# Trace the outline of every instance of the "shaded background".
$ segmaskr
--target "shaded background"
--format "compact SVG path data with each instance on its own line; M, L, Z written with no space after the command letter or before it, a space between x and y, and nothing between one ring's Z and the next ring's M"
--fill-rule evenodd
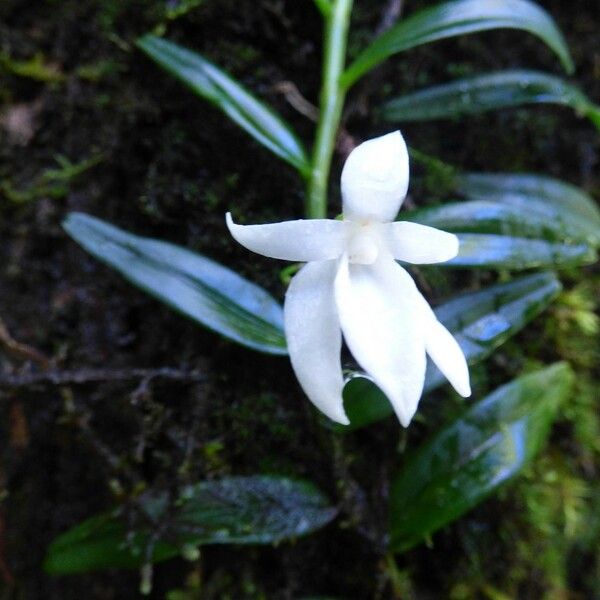
M320 17L311 2L271 0L207 0L175 19L173 10L186 4L154 0L4 1L0 4L0 378L29 368L55 371L101 369L105 376L86 385L40 383L0 388L0 598L103 599L135 597L139 581L136 572L107 572L69 578L48 578L40 567L46 545L65 528L127 497L137 487L168 490L206 477L261 472L308 477L342 506L342 517L317 535L275 548L206 547L196 564L177 559L156 567L153 597L192 598L298 598L321 594L347 598L391 598L390 577L394 575L408 598L504 598L595 598L599 597L600 425L595 404L598 399L598 341L581 327L580 313L597 310L600 283L597 266L562 276L567 289L555 305L472 374L481 395L531 365L566 357L578 369L578 389L546 450L517 482L434 537L432 548L422 546L399 557L397 573L383 560L387 483L403 446L415 446L461 405L448 391L436 392L423 403L422 417L406 433L392 420L345 437L323 430L294 379L286 358L262 357L203 330L144 295L79 249L61 230L60 221L69 210L85 211L135 232L177 242L232 267L281 298L280 264L246 252L229 239L222 215L233 207L251 223L301 216L303 191L299 178L217 112L155 66L132 45L137 36L161 26L172 40L201 51L278 109L308 141L314 125L293 109L279 90L281 82L292 81L312 103L317 98L320 74ZM468 170L535 171L573 182L599 197L598 134L588 122L561 108L537 107L501 111L454 122L411 124L402 129L410 145ZM396 57L350 96L347 129L359 140L387 130L371 119L372 109L391 94L460 76L505 67L532 67L560 73L556 58L534 37L515 31L494 32L437 43ZM600 20L593 2L542 2L564 31L578 67L574 81L593 99L600 98ZM357 0L349 52L354 55L371 37L386 3L374 0ZM134 377L116 383L114 371L164 367L203 371L207 381L155 381L145 387ZM440 301L456 283L474 289L497 275L479 272L441 281L433 301ZM415 171L412 199L445 197L445 191ZM337 187L333 185L330 214L339 212ZM409 1L407 12L427 3ZM340 156L331 180L339 176ZM188 596L172 594L187 587Z

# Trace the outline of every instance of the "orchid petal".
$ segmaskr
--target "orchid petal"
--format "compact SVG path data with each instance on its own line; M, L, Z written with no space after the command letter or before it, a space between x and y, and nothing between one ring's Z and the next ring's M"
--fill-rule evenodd
M427 353L435 364L457 392L464 397L469 397L471 393L469 369L464 353L453 335L439 321L428 303L417 289L414 300L415 304L419 309L423 316L425 345Z
M231 234L241 245L254 252L268 257L299 262L319 261L332 259L340 256L344 250L347 234L348 224L338 220L320 219L298 220L258 225L251 225L245 226L234 223L230 213L226 214L226 222Z
M292 365L297 378L304 391L313 404L334 421L344 424L350 423L343 408L342 390L344 385L340 361L341 341L341 332L334 299L333 284L338 261L309 262L293 278L287 292L284 307L284 318L287 343Z
M401 261L416 264L427 264L445 262L457 256L459 249L459 241L456 235L431 227L407 221L384 224L390 251L394 258Z
M341 177L341 185L344 217L351 220L374 220L383 222L394 220L407 193L409 178L409 162L406 144L399 131L388 134L362 143L351 152L344 165Z
M335 281L335 298L343 334L350 350L355 358L388 397L402 425L407 427L415 412L423 389L426 363L425 347L422 332L423 313L414 302L415 285L408 273L388 256L382 256L372 265L349 264L344 254Z
M468 366L463 352L453 335L434 317L426 323L425 334L425 341L426 351L433 361L457 392L464 397L469 397L471 393L470 380Z

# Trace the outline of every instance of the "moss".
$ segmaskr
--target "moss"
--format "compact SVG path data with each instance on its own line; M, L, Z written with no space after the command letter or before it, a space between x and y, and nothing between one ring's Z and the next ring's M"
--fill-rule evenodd
M42 198L60 199L67 195L72 184L85 173L97 165L102 161L102 156L98 155L74 164L64 156L56 155L55 159L58 164L58 168L48 168L43 171L32 185L24 189L17 189L9 179L3 181L0 185L0 198L3 194L5 199L14 204L24 204Z

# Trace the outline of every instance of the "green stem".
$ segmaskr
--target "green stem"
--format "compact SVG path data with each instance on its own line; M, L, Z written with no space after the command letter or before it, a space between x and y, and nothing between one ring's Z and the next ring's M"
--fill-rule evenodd
M403 583L403 577L397 566L394 555L389 551L385 556L386 571L388 576L394 598L400 598L404 597L403 592L406 586Z
M325 218L327 211L327 186L335 143L345 98L345 90L340 84L340 78L345 66L347 37L353 0L333 0L330 13L325 17L326 27L323 66L323 77L320 95L320 112L312 158L311 171L308 181L305 210L307 218Z
M326 17L330 15L331 11L331 4L330 0L314 0L315 3L318 8L324 17Z

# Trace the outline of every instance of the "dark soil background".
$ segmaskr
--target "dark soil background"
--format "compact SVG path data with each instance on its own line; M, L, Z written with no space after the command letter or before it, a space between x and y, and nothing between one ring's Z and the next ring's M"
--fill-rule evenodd
M342 517L320 533L277 548L205 547L195 564L177 558L155 568L153 598L303 598L328 595L339 598L599 598L600 564L591 530L597 526L599 448L587 447L579 429L598 420L593 402L576 412L557 425L551 447L523 480L435 536L432 548L422 546L398 558L395 569L384 558L386 484L397 463L399 448L418 444L459 402L445 390L424 404L424 416L406 432L391 420L345 437L325 430L296 383L287 360L258 355L200 328L143 294L85 253L63 233L60 224L67 211L85 211L134 232L175 242L229 265L282 299L281 264L248 253L229 239L223 218L228 209L249 223L301 216L304 190L296 174L134 49L135 38L158 27L172 40L201 51L278 109L308 141L314 125L291 107L277 85L291 80L308 100L316 102L320 76L320 18L312 2L292 0L206 0L176 19L168 16L178 2L130 0L3 0L0 4L0 379L12 377L14 385L0 385L0 599L101 600L137 597L138 572L104 572L58 579L44 575L41 564L48 543L68 527L145 489L176 489L186 483L229 474L275 473L311 479L342 507ZM571 181L599 197L598 157L600 137L590 124L563 108L540 107L505 111L460 121L406 126L403 131L412 146L468 170L535 171ZM353 92L345 127L358 141L390 128L372 121L373 108L391 94L473 72L518 66L559 72L557 61L537 39L519 32L492 32L421 48L398 57ZM481 393L517 374L527 361L578 360L595 342L574 350L581 336L568 318L565 300L474 373ZM600 17L593 1L542 1L564 31L578 66L574 81L593 99L600 99ZM552 493L532 508L541 476L551 468L565 473L564 480L584 487L573 506L567 497L555 508ZM357 0L350 50L354 54L372 35L386 2ZM459 283L472 289L496 275L481 273L443 282L431 299L437 302ZM179 380L139 378L132 369L176 368ZM597 268L565 276L567 291L589 282L598 282ZM562 519L571 506L588 535L570 535ZM437 193L415 170L413 201ZM331 215L339 213L337 181L342 157L338 157L332 178ZM42 374L76 372L87 384L65 378L56 385ZM582 361L579 376L594 388L594 365ZM407 12L427 4L410 0ZM185 374L201 372L201 383Z

